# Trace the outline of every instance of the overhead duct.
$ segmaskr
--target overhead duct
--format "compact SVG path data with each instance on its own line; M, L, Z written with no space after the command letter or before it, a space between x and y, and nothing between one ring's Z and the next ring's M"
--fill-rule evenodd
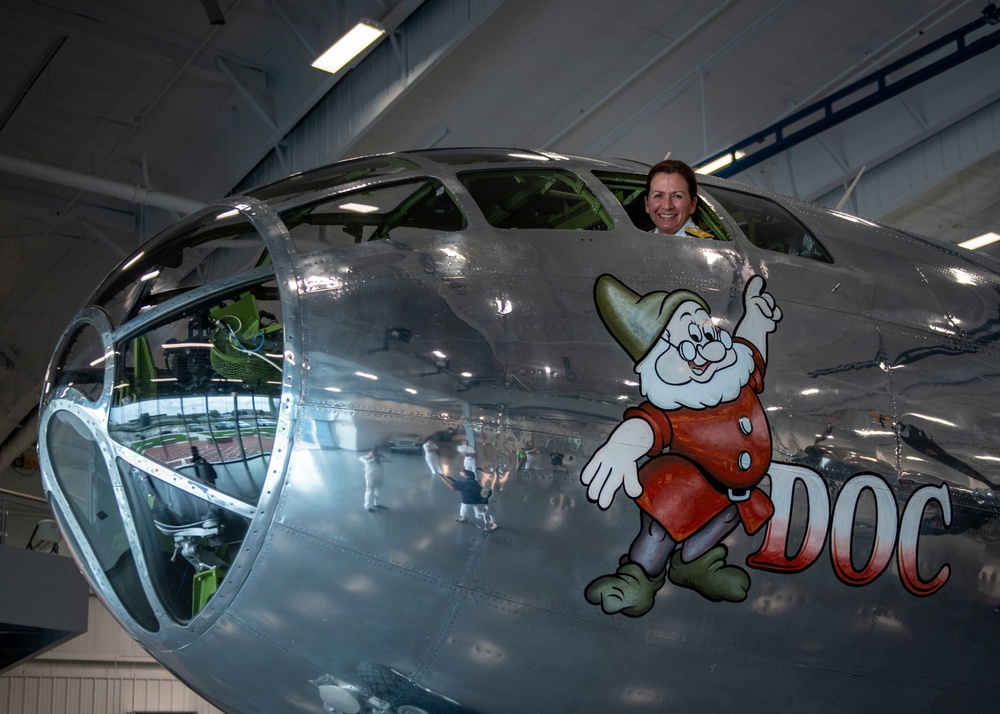
M157 207L186 214L192 213L203 208L206 204L194 200L157 191L144 187L122 183L65 169L58 168L6 155L0 155L0 171L128 201L135 204Z

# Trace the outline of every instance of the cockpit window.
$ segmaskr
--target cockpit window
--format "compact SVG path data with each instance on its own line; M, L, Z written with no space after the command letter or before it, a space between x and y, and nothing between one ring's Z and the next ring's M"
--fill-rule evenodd
M610 230L614 224L604 207L579 177L565 170L523 168L508 170L481 171L460 173L458 177L482 211L488 223L497 228L518 229Z
M776 202L766 198L734 190L711 187L712 194L738 225L751 243L762 249L828 263L833 262L828 252L803 224Z
M627 212L634 225L644 232L651 232L655 227L645 208L646 176L642 174L598 171L593 171L594 175L608 188ZM731 237L718 215L710 198L701 193L693 219L698 226L720 240L730 241Z
M458 231L466 227L465 217L442 183L436 179L424 178L418 180L377 185L356 191L340 194L331 199L294 208L280 215L289 231L298 252L305 253L337 246L387 238L401 239L425 234Z

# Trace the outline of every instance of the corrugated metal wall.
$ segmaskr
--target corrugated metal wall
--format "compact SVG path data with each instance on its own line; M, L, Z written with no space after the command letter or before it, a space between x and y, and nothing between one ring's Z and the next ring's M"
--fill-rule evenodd
M0 676L0 712L7 714L126 714L130 712L188 712L200 714L221 714L221 711L191 691L129 638L96 597L91 595L89 607L89 632Z

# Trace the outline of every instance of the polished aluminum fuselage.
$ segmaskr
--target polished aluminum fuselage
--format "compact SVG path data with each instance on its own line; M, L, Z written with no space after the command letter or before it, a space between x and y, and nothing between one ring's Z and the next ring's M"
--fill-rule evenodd
M770 196L812 231L833 258L830 263L759 249L722 210L731 242L663 237L641 232L591 171L645 172L640 164L549 156L549 160L581 177L614 220L612 230L507 230L490 225L455 174L471 166L436 161L432 153L409 155L419 166L391 177L436 176L453 196L468 221L460 230L300 252L277 216L303 197L231 200L211 211L239 209L268 245L282 307L284 365L273 448L258 500L240 511L250 524L231 569L203 610L182 623L158 602L129 513L123 531L139 564L135 587L149 602L155 628L121 603L49 466L45 483L78 561L111 610L137 640L190 686L229 712L332 712L353 691L360 711L523 712L742 711L750 712L985 711L997 701L1000 518L994 485L1000 481L1000 274L989 260L805 202ZM788 503L769 527L785 529L789 562L806 541L818 554L782 569L747 565L769 534L738 529L726 539L731 563L744 565L752 581L744 602L714 602L668 582L644 616L607 615L583 596L587 583L616 567L639 529L640 511L623 492L606 511L589 501L580 471L630 407L642 402L633 361L609 333L595 309L594 282L611 273L639 294L686 289L703 297L717 323L732 331L743 313L743 289L753 275L762 276L783 317L769 338L761 403L770 427L775 473L814 473L823 487L822 497L791 477ZM460 499L414 449L389 450L393 436L434 434L446 476L462 470L461 439L475 445L480 478L492 484L490 509L500 528L486 533L475 520L456 522ZM78 399L66 384L45 396L40 443L45 464L51 414L68 409L89 429L125 510L115 459L144 464L106 436L114 379L95 400ZM169 302L119 325L95 307L84 314L110 353L137 323L178 306ZM377 446L387 457L377 512L365 510L364 453ZM907 511L910 495L930 485L936 497ZM386 690L371 685L372 668L395 680ZM517 453L532 446L541 453L529 469ZM735 184L705 178L703 192ZM552 469L552 450L563 453L565 470ZM329 188L331 194L363 185L355 182ZM906 558L917 580L900 571ZM153 477L174 478L165 466Z

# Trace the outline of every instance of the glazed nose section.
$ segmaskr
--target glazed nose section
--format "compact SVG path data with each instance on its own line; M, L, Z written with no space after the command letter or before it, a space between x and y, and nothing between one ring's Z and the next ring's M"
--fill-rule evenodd
M725 356L727 351L725 346L720 340L713 340L703 345L699 350L700 355L708 362L720 362Z

